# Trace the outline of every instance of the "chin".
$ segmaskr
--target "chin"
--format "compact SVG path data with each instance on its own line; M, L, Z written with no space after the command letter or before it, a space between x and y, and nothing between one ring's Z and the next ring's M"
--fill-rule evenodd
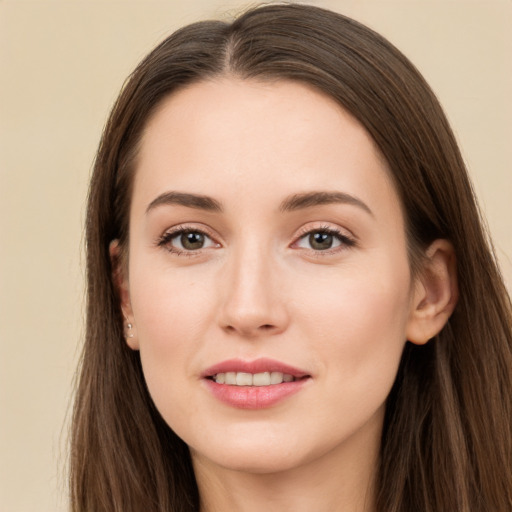
M227 470L252 474L272 474L290 471L307 465L321 458L334 449L339 439L332 439L327 432L316 432L305 429L301 432L299 425L285 428L273 428L268 422L264 428L253 428L239 424L231 428L227 427L215 432L211 432L207 439L194 445L193 439L189 439L192 458L210 466L215 466Z
M254 445L245 449L241 448L231 449L224 449L219 452L201 453L191 449L192 458L204 461L227 470L251 474L269 474L285 472L300 466L304 462L302 457L297 453L287 453L283 451L271 451L260 446L256 447Z
M372 414L369 419L351 422L345 425L338 424L337 428L319 428L308 424L308 420L280 423L265 421L258 424L246 424L239 422L231 424L225 423L222 428L212 428L205 437L205 430L189 432L190 437L183 440L189 445L193 460L201 464L249 474L276 474L309 467L315 471L325 465L332 466L333 461L346 458L353 460L359 459L364 452L377 453L382 427L384 407Z

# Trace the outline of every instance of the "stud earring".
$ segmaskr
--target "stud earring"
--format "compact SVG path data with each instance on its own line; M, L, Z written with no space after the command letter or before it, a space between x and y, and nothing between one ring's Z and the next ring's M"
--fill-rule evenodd
M127 323L127 334L126 332L125 338L133 338L134 336L133 332L132 331L133 325L131 323Z

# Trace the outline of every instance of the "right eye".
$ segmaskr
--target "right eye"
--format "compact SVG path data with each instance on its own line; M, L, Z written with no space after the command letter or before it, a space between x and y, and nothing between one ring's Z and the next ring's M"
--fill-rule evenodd
M335 248L341 246L342 244L341 236L337 233L333 233L332 231L320 230L312 231L308 234L302 237L297 243L297 247L312 249L316 251L323 251Z
M319 254L323 253L324 255L336 253L342 250L353 247L356 243L355 240L343 233L339 229L332 227L323 227L316 229L311 229L302 234L292 246L302 249L311 250Z
M158 245L165 248L171 252L178 254L189 252L193 252L212 247L218 247L219 245L209 236L201 230L186 228L181 228L164 233L158 242Z

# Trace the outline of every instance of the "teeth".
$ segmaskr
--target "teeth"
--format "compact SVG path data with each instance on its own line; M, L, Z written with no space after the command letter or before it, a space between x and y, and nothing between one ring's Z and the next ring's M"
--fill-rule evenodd
M243 372L228 372L224 373L219 373L213 376L213 378L216 383L240 386L264 386L280 384L284 382L291 382L295 380L293 376L288 374L284 374L281 372L266 372L254 374Z
M225 384L234 385L236 385L236 372L227 372L225 375Z
M270 375L270 384L279 384L284 381L284 374L280 372L272 372Z
M253 377L251 373L238 372L236 375L236 385L239 386L251 386L253 383Z
M254 374L252 378L252 384L255 386L266 386L271 384L271 377L269 372L266 372L262 373Z

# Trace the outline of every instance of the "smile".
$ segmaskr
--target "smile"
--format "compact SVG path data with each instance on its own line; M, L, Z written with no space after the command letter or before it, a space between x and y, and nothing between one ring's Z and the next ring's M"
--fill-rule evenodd
M251 361L246 361L238 359L227 360L217 364L204 371L201 376L204 384L211 395L224 404L239 409L263 409L275 406L285 401L311 384L312 376L307 372L275 360L264 358Z
M218 384L224 384L238 386L262 386L277 385L286 382L292 382L296 379L293 375L275 371L273 372L266 372L251 374L253 373L241 372L234 372L218 373L211 378Z

